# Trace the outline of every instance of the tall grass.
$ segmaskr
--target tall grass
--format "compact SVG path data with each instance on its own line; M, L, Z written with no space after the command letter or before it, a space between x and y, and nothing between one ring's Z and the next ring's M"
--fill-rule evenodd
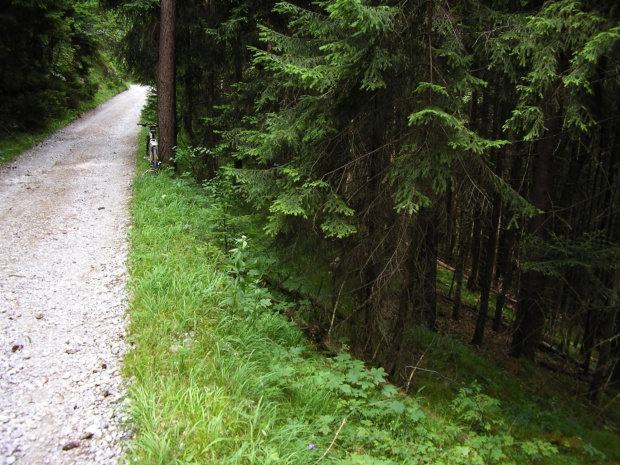
M131 271L131 307L130 342L132 349L126 360L126 373L131 379L131 409L136 435L131 447L131 462L148 463L254 463L255 459L266 463L278 456L274 463L305 463L297 456L305 450L298 435L306 426L296 426L284 420L291 414L290 400L276 390L271 370L272 352L278 341L303 343L300 333L292 326L274 315L264 315L250 325L243 319L229 313L222 303L228 292L228 276L224 271L225 258L220 251L197 238L197 223L202 229L209 212L202 202L196 200L196 191L187 183L161 175L136 180L133 208Z
M204 189L165 173L135 179L132 215L130 267L130 322L128 340L131 349L125 358L124 370L129 386L129 407L133 432L126 455L127 463L154 464L295 464L340 463L345 464L468 463L594 463L602 457L593 450L564 448L539 437L515 436L514 419L476 385L463 389L442 406L425 405L424 397L407 398L386 382L382 369L366 367L343 352L334 358L322 357L294 324L275 310L245 250L253 245L244 238L237 241L234 254L221 251L221 194L207 196Z

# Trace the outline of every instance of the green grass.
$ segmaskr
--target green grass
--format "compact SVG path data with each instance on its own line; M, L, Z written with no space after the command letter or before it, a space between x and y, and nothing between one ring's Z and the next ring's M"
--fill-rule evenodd
M207 190L165 173L135 178L132 211L130 270L130 322L128 339L131 349L125 359L124 372L129 382L129 407L134 434L125 458L129 464L313 464L318 463L365 464L600 463L602 458L590 445L575 440L567 429L552 435L560 424L559 405L544 411L527 397L527 389L514 378L457 341L420 332L414 336L433 344L432 365L467 384L464 388L427 373L415 376L419 394L408 398L387 383L382 369L368 368L345 353L329 359L321 356L298 328L275 309L255 270L252 238L230 238L226 241L236 250L231 255L222 251L222 210L226 195L211 188ZM499 393L502 389L514 394L514 402L500 401L492 393ZM146 164L141 162L137 172L146 171ZM247 219L232 224L234 231Z

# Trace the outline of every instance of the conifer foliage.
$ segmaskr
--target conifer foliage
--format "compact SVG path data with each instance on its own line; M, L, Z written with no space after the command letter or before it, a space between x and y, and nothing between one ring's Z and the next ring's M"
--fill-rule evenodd
M604 386L620 380L617 305L614 277L619 266L619 105L620 11L612 1L417 1L325 0L286 2L177 0L177 93L181 136L192 148L183 163L203 178L222 172L234 177L236 191L265 218L264 229L278 244L296 243L312 237L325 253L331 282L324 301L340 305L338 330L350 339L352 349L378 360L396 380L412 362L410 352L418 325L441 330L442 318L437 289L437 262L455 270L456 280L443 298L455 319L465 316L460 297L465 287L478 296L471 344L484 346L493 304L493 330L510 332L509 354L534 360L542 341L583 362L581 369L592 375L591 398ZM157 38L157 7L149 1L114 1L133 24L123 44L126 63L140 76L153 83L152 50ZM318 318L332 331L335 310Z

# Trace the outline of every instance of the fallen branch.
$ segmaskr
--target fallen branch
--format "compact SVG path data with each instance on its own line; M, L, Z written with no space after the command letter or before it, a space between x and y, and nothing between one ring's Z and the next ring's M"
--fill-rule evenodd
M326 457L326 456L333 446L342 429L346 422L346 417L344 417L342 422L333 439L331 443L327 449L324 453L314 464L315 465L319 463L322 459Z

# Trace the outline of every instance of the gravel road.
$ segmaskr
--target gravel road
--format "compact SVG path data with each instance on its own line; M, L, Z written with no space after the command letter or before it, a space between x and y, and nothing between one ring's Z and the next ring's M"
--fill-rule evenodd
M124 348L125 309L124 298L126 239L130 185L134 174L139 115L146 98L146 87L133 86L60 131L0 170L0 376L0 464L116 464L125 432L121 426L123 385L119 370Z

